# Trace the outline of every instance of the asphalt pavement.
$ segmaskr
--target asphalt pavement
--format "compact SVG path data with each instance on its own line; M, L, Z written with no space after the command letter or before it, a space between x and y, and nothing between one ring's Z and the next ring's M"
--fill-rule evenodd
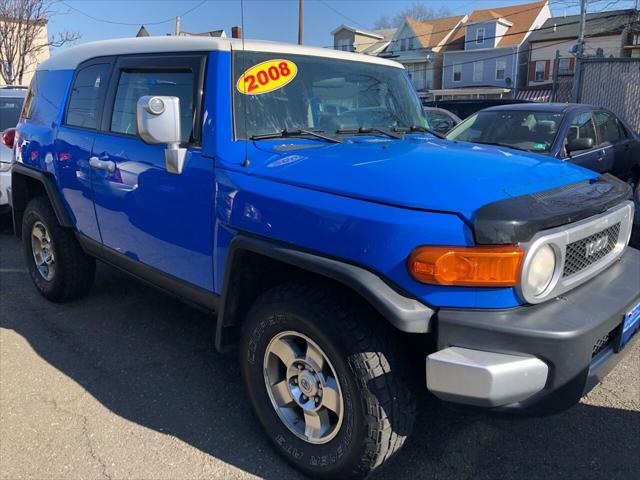
M283 462L262 435L243 392L235 357L216 354L212 341L214 319L101 264L91 294L85 299L64 305L52 304L40 297L29 280L18 241L7 233L0 235L0 479L108 479L183 480L206 479L295 479L301 477ZM377 474L375 479L506 479L510 478L571 479L636 479L640 470L640 342L636 342L626 359L578 405L565 412L551 417L521 419L463 414L448 410L426 392L419 404L419 413L413 437L391 465Z

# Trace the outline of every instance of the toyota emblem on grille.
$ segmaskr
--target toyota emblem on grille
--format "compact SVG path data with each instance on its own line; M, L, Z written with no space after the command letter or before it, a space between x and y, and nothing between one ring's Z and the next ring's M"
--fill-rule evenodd
M586 244L585 258L588 258L597 253L603 250L608 244L609 239L608 235L604 235L604 236L597 239Z

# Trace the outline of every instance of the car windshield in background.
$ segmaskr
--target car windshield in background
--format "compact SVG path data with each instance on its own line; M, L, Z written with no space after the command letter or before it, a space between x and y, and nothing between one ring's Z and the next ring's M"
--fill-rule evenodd
M8 128L12 128L17 125L22 107L23 102L23 98L19 97L12 98L0 98L0 132Z
M542 153L547 153L553 144L563 117L562 113L535 111L512 111L498 110L496 111L481 111L466 119L446 135L446 139L477 143L500 145L516 149Z
M388 131L394 128L427 127L428 123L424 116L418 99L404 70L399 68L369 63L300 55L287 55L275 53L235 52L233 57L234 77L234 113L236 137L240 139L285 131L312 130L334 134L338 131L365 129L369 132L378 129Z

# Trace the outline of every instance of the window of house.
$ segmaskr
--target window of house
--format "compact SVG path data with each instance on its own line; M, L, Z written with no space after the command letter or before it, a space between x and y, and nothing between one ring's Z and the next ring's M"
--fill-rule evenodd
M401 51L406 51L408 46L408 39L404 38L400 40L400 47Z
M568 75L570 72L570 59L568 58L560 58L558 62L558 74L561 75Z
M485 35L485 28L478 28L476 31L476 44L482 44L484 43Z
M353 51L353 47L351 39L347 38L343 39L338 39L338 50L347 51Z
M482 81L483 77L483 68L484 64L482 61L478 61L473 63L473 80L474 82L478 82Z
M534 80L537 81L542 81L544 80L545 72L545 67L546 63L543 59L542 61L536 61L535 64L535 71Z
M97 129L102 107L102 104L107 84L110 68L110 64L95 64L79 70L74 81L70 97L66 115L66 124L70 126L92 129Z
M453 64L453 80L454 82L458 82L461 81L461 65L459 64Z
M178 97L180 101L181 137L181 142L189 142L193 128L194 102L194 73L189 69L171 71L151 70L138 71L132 70L123 70L120 76L114 104L110 130L113 132L131 135L137 135L136 110L137 102L140 97L148 95L169 96Z
M497 60L496 63L496 80L504 80L505 78L506 66L506 61L504 60Z
M633 36L632 44L635 45L640 45L640 32L636 32L638 33L634 33Z

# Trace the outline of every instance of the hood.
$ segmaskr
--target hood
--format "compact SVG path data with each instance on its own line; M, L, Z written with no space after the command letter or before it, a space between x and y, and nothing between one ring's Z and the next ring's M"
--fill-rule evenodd
M597 177L597 174L572 164L544 156L497 147L441 140L426 136L399 140L376 138L355 138L352 143L320 145L316 142L294 143L290 140L264 141L254 142L255 149L251 155L251 173L272 180L341 195L414 209L455 212L471 220L475 211L486 204L512 197L534 193Z

